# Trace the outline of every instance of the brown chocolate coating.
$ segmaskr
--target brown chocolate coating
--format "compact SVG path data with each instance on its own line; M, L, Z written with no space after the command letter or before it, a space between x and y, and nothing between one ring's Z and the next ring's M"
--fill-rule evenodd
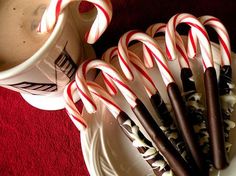
M138 147L137 148L139 152L152 168L155 175L158 176L162 176L166 171L170 171L170 168L168 164L163 157L159 152L152 157L148 156L149 159L145 158L145 157L143 154L152 147L153 147L152 143L140 132L142 131L138 131L138 135L141 140L146 144L146 146ZM135 140L131 134L133 133L132 128L132 127L137 126L125 112L121 111L117 117L117 120L122 130L130 140L131 141L133 142ZM161 161L165 163L165 164L164 168L157 167L154 165L153 164L158 161ZM125 123L128 119L131 123L131 126L125 125Z
M178 87L175 83L171 83L167 86L167 90L168 94L173 110L175 114L175 118L176 124L183 138L189 152L192 156L195 162L196 166L200 171L202 176L203 175L208 175L208 171L207 170L206 165L203 159L203 155L199 145L198 146L197 138L192 125L191 124L190 117L188 117L188 114L187 109L183 100L180 92Z
M204 76L204 80L206 96L207 113L208 121L208 127L209 131L211 148L213 160L213 164L216 169L223 169L228 166L228 159L226 153L225 147L225 143L223 127L223 120L221 114L221 110L220 106L218 88L216 74L214 67L210 67L205 70Z
M198 110L196 107L192 106L190 102L191 102L195 101L196 105L197 103L199 107L202 106L201 103L195 100L193 95L197 93L197 89L196 88L194 79L191 79L193 75L191 68L182 68L181 71L181 79L183 90L184 95L183 97L186 104L187 105L188 115L190 118L191 123L193 127L196 126L201 126L201 130L197 131L195 131L198 141L199 144L201 149L204 154L203 156L209 166L207 167L210 168L212 164L210 153L209 150L209 136L208 131L206 126L202 127L204 126L201 125L206 124L206 118L204 112L205 111L199 108ZM202 139L204 139L204 142L202 142Z
M169 111L168 110L164 101L161 97L159 93L155 93L157 94L152 95L150 99L151 102L153 107L157 114L160 120L160 125L165 128L163 129L162 130L177 150L183 157L187 163L191 163L189 155L186 155L183 153L187 152L186 149L182 136L180 135L178 130ZM175 134L175 137L172 137L173 134Z
M137 105L133 108L133 111L142 125L153 141L159 150L163 155L165 157L174 173L178 176L190 176L199 175L199 172L196 170L191 170L187 163L184 160L162 131L157 124L151 115L142 102L138 99L136 101Z

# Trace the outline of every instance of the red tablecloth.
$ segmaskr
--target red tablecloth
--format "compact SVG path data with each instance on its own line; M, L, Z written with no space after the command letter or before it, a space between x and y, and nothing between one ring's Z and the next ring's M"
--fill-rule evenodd
M0 175L8 176L9 175L73 175L86 176L88 173L82 156L80 144L80 134L66 114L64 110L56 111L45 111L34 108L25 102L19 94L0 87ZM229 31L233 50L235 51L236 41L236 23L235 18L236 2L232 0L223 1L217 0L211 1L190 1L186 3L188 1L166 0L127 0L113 0L113 5L114 11L113 20L109 28L104 35L94 46L98 56L110 46L114 46L117 42L121 34L128 30L137 28L143 30L155 22L166 22L174 14L182 12L188 12L198 16L209 14L220 18L226 26Z

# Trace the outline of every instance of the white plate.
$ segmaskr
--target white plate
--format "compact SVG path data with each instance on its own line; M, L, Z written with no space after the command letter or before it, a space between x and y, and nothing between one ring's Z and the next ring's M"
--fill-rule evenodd
M149 165L142 159L137 150L125 136L120 129L119 125L107 109L97 100L98 110L95 114L90 115L85 112L83 114L89 125L89 128L85 131L81 133L81 142L84 158L89 171L92 176L147 176L153 175ZM235 164L236 166L236 132L234 128L231 132L231 141L233 145L230 155L230 166L226 169L222 171L213 173L210 175L227 176L234 176L236 172ZM129 84L142 100L153 115L156 118L155 114L143 88L137 79ZM199 92L202 90L203 80L200 76L202 75L202 67L200 63L199 55L197 61L190 61L196 78L196 82ZM160 77L157 69L151 69L150 73L156 85L160 92L163 99L168 102L167 95L165 91L165 87ZM115 97L115 98L124 111L127 112L134 121L139 124L135 118L129 107L120 94ZM179 72L179 66L177 61L171 61L169 65L176 78L178 84L180 85ZM216 59L216 63L219 63L219 56L218 45L212 44L214 59ZM136 44L130 48L140 56L141 51L140 44ZM233 68L236 68L236 55L233 53L232 60ZM164 41L162 37L159 41L162 48L164 47ZM235 121L235 110L231 119ZM101 77L96 80L101 84ZM119 65L116 61L113 65ZM234 76L234 84L236 80Z

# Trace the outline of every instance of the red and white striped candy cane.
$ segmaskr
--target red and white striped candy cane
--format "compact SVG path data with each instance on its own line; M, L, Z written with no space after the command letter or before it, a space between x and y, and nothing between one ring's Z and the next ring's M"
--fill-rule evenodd
M98 97L100 101L105 104L109 111L112 113L113 117L118 118L116 117L120 114L121 110L121 109L111 96L99 85L96 83L91 81L87 81L87 83L89 90L92 94L94 96Z
M103 33L109 24L111 20L112 16L112 6L109 0L51 0L51 1L48 7L45 11L43 15L40 23L38 27L38 32L43 33L45 33L51 31L55 25L61 12L62 12L65 7L67 7L70 2L77 1L79 2L86 1L91 3L96 7L97 11L97 15L90 29L87 33L85 37L85 39L88 43L92 44L96 42L97 40Z
M77 108L73 100L73 95L74 93L77 89L75 81L71 81L66 87L64 91L65 107L67 113L77 128L81 131L82 131L88 127L86 126L88 126L86 122L81 115L81 114Z
M96 68L102 70L104 73L109 75L125 98L130 105L132 110L154 142L160 151L161 152L167 152L166 158L171 168L176 171L177 174L182 175L191 175L191 171L181 156L178 152L170 142L162 131L157 124L149 112L141 101L137 97L129 87L124 80L112 66L104 61L100 60L89 60L91 61L86 61L81 64L76 75L76 80L78 91L82 101L86 103L85 107L90 106L87 110L90 110L90 114L93 112L91 111L97 107L93 107L93 104L89 104L88 102L94 102L90 94L87 94L83 90L87 89L89 93L90 93L86 84L86 75L89 70ZM179 162L176 164L177 160ZM84 95L86 94L86 98ZM90 100L86 99L89 98Z
M178 14L172 17L169 21L167 25L166 41L167 47L167 52L170 58L172 59L176 57L175 48L176 44L175 39L175 29L179 23L185 23L189 25L196 35L197 35L201 51L202 56L202 60L204 71L204 83L206 95L206 99L208 123L210 139L211 153L213 160L213 164L216 169L223 169L228 165L228 161L226 155L225 147L224 134L222 124L223 119L221 114L217 78L215 69L213 63L212 52L210 43L208 35L202 23L193 16L189 14L183 13L185 14ZM214 130L217 129L217 132Z
M173 60L173 59L177 58L176 51L176 28L178 24L183 23L188 24L197 35L200 45L201 52L202 56L202 61L204 69L204 70L209 67L213 67L213 61L211 48L208 35L204 27L197 19L197 18L190 14L184 13L180 14L178 14L172 17L169 21L167 25L165 40L166 40L166 51L169 58Z
M149 97L150 97L158 92L157 88L156 88L154 83L152 80L152 79L147 72L146 68L145 67L139 57L134 53L129 51L129 55L130 63L132 64L131 69L137 71L137 72L141 77L140 76L143 85ZM102 57L102 59L109 63L111 62L112 58L113 58L118 55L118 48L116 47L112 47L106 51ZM114 86L111 79L105 74L102 75L105 77L105 83L107 87L110 87L110 85L113 85L114 88ZM116 92L112 91L113 94ZM111 89L114 90L114 89L115 88Z
M190 68L190 67L186 50L182 39L180 35L176 32L176 47L178 54L178 61L180 65L181 68ZM152 37L159 33L164 33L165 35L166 29L166 24L164 23L158 23L151 25L146 31L146 33ZM150 52L146 46L143 46L143 52L144 56L142 57L146 58L143 60L148 60L152 61L154 59L152 59L153 57Z
M94 69L99 69L105 73L105 74L109 75L112 80L124 96L127 101L130 105L131 107L135 107L136 105L136 101L137 97L127 84L126 82L114 67L104 61L100 60L87 60L81 64L76 74L75 78L77 85L78 92L88 112L91 113L96 111L96 106L94 101L86 84L86 75L89 70Z
M81 114L77 108L74 102L73 97L74 92L78 89L77 88L75 81L71 81L66 87L64 91L65 105L66 111L69 116L78 129L81 131L87 128L88 126L86 122L83 118ZM89 91L97 97L104 103L115 118L118 116L121 110L111 97L106 93L104 93L104 92L100 86L95 83L91 82L87 82L86 84L87 84Z
M92 95L98 98L107 108L112 114L114 118L115 118L125 134L131 141L134 147L136 147L145 161L147 161L153 170L155 174L156 175L165 174L165 173L172 176L173 174L166 160L163 156L142 133L139 129L139 128L128 115L124 112L123 112L119 106L109 94L99 85L97 83L88 81L87 84L88 88ZM75 83L73 80L68 86L65 91L65 97L68 103L67 104L66 109L69 115L75 123L79 130L83 130L85 128L81 128L79 127L84 125L82 124L81 124L73 119L78 117L76 115L74 118L74 113L76 113L77 109L74 109L75 105L73 101L73 97L71 95L75 91L76 87ZM80 117L81 118L80 114L76 114Z
M102 77L103 75L104 82L108 91L111 95L116 95L118 92L117 88L115 84L109 76L102 72ZM103 54L101 59L109 63L111 63L112 59L118 55L117 52L117 47L112 47L108 49L103 53Z
M231 63L231 52L230 39L227 31L225 27L218 18L211 16L205 15L207 16L202 16L197 19L204 25L212 27L216 32L217 32L220 46L221 58L221 65L230 65ZM197 45L197 38L195 33L191 30L189 31L188 42L188 54L190 57L194 57L196 55Z
M132 80L133 79L133 75L130 66L131 65L129 60L128 45L130 42L135 40L140 41L148 48L154 57L157 64L162 77L165 84L168 85L169 83L174 82L174 79L169 69L168 68L165 57L162 51L157 42L153 38L146 34L145 33L133 30L126 33L120 38L118 45L118 53L120 64L124 73L128 79ZM146 65L153 66L152 62L148 61L147 61Z

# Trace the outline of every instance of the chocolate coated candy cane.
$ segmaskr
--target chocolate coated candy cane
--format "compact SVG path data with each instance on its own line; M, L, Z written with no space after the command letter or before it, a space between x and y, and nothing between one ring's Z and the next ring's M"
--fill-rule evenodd
M198 138L198 142L204 154L206 160L209 165L212 165L212 161L211 163L210 158L209 147L210 149L209 142L209 136L206 125L206 119L204 116L204 108L202 104L200 103L200 99L201 97L199 93L197 93L195 82L192 77L194 77L190 68L182 68L181 71L181 80L183 88L183 93L184 97L187 107L190 120L194 128L195 133L196 133Z
M182 141L176 128L172 118L164 102L161 98L159 93L147 71L142 63L140 58L133 53L129 51L128 59L133 66L134 67L130 67L131 72L132 71L136 71L139 75L141 79L142 84L144 87L151 101L153 106L156 111L161 122L161 128L168 138L174 145L181 155L186 159L186 152L183 141ZM116 56L117 56L117 49L116 47L112 47L105 52L102 58L106 61L109 62ZM111 79L105 74L103 74L104 77L106 81L105 80L106 87L107 87L109 91L110 89L112 94L117 93L117 92Z
M177 129L171 116L167 109L167 108L164 102L161 98L159 94L157 93L158 94L152 96L151 99L152 104L154 108L159 115L161 122L163 126L161 127L162 129L168 137L168 138L181 154L184 158L184 159L190 163L191 163L190 158L191 158L186 152L186 148L184 144L183 140ZM184 44L181 38L177 32L176 33L176 37L177 39L176 46L178 53L178 61L181 68L181 69L185 68L189 68L189 63ZM155 34L161 33L165 34L166 30L166 24L162 23L158 23L151 25L146 31L146 33L153 37L155 36ZM145 59L147 63L152 63L153 59L152 53L150 49L147 46L143 45L143 54Z
M154 172L157 176L163 176L161 175L171 176L174 174L173 173L163 157L152 145L150 141L147 140L144 136L139 130L138 126L136 126L134 122L123 112L119 112L121 113L117 116L117 119L119 123L121 128L124 132L130 139L135 147L137 147L138 151L142 154L143 158L147 161L152 168Z
M175 48L176 44L175 43L175 30L178 24L183 23L189 24L194 31L197 35L199 42L202 56L202 60L204 71L204 78L205 92L207 92L206 97L208 124L209 129L210 141L214 167L218 169L224 169L228 164L226 156L226 151L223 149L225 145L224 141L224 137L223 128L219 128L217 133L214 133L214 128L217 126L221 126L222 118L219 108L220 106L218 88L215 72L213 65L212 51L211 48L208 35L204 27L193 15L189 14L177 14L170 19L167 26L166 40L167 44L167 52L170 58L176 58ZM205 166L200 162L196 160L199 166ZM212 93L211 95L207 93ZM211 83L211 85L208 84Z
M92 82L87 82L89 89L93 95L97 97L106 105L108 109L113 115L116 119L120 126L122 130L131 141L134 147L136 147L142 156L144 160L148 162L148 163L151 167L156 175L159 176L165 175L169 176L173 176L173 172L171 171L169 166L165 160L165 159L156 148L154 148L152 144L141 132L138 127L126 113L121 110L119 106L109 94L100 86L96 83Z
M86 105L89 106L88 110L91 110L90 107L95 105L95 109L96 105L94 104L93 100L88 93L85 78L88 71L95 68L102 70L105 73L110 76L110 77L123 95L129 104L146 131L147 131L154 143L166 159L174 173L179 176L185 176L194 175L199 172L196 170L191 170L188 165L170 142L165 135L161 130L146 108L129 87L122 77L118 73L113 66L101 60L88 60L81 64L76 75L76 82L79 87L78 92L81 96L82 101L86 102Z
M117 120L123 131L126 135L132 142L134 147L136 147L141 154L143 158L147 161L152 168L154 172L157 176L161 176L164 174L168 176L173 176L173 173L163 157L152 145L152 143L147 139L145 137L140 131L138 126L136 126L134 122L130 119L128 115L123 112L120 108L114 101L110 95L100 86L96 83L92 82L87 82L87 85L93 96L98 97L101 102L103 102L108 109L113 115ZM74 81L72 81L65 89L64 93L66 102L66 109L68 114L72 119L72 120L78 128L79 130L83 130L80 127L80 122L75 119L83 119L81 115L75 105L73 101L73 92L77 89Z
M191 170L187 163L184 160L178 152L167 138L160 128L158 126L153 118L149 112L140 100L136 100L137 105L133 108L133 111L136 115L140 122L147 132L153 141L160 151L165 157L176 175L180 176L199 175L200 173L196 170Z

